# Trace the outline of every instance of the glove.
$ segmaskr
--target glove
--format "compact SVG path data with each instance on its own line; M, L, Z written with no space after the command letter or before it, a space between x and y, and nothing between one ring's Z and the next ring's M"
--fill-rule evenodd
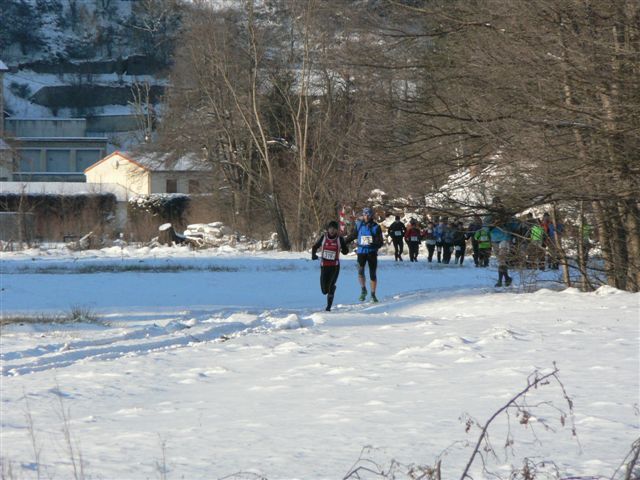
M319 257L315 254L312 254L312 260L318 260Z

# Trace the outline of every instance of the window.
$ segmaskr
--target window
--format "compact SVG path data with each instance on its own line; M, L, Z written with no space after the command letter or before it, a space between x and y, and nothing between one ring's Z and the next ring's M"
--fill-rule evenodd
M196 180L190 179L188 183L188 193L201 193L199 180Z
M101 156L101 150L97 149L93 150L76 150L76 172L83 172L87 168L95 163L100 160Z
M177 193L177 180L173 179L167 179L166 182L166 193Z
M19 150L19 171L26 172L32 172L41 170L40 165L40 150Z
M70 161L70 150L46 150L46 172L71 172Z
M19 171L24 172L37 172L42 171L40 163L40 150L34 149L19 149Z

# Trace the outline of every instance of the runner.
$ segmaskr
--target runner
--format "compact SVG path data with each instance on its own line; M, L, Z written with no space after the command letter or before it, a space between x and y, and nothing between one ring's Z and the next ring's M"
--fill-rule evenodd
M405 225L400 220L400 216L395 216L395 221L389 226L388 231L388 235L391 239L393 243L394 249L395 261L403 261L402 257L403 251L403 240L406 229Z
M458 221L455 225L453 236L453 245L455 253L454 259L454 263L462 266L464 261L466 246L467 233L461 221Z
M326 311L330 311L331 309L336 289L336 284L340 271L339 254L348 254L348 248L344 238L338 234L339 228L338 222L334 221L330 221L327 225L326 230L315 243L312 247L312 260L320 259L321 270L320 279L321 290L323 295L327 295L327 300ZM320 249L320 258L316 253Z
M351 234L347 236L345 240L347 244L357 239L358 279L362 290L359 300L364 301L367 295L365 276L365 265L369 265L369 271L371 294L371 299L374 303L379 301L376 296L377 278L376 272L377 268L377 251L383 244L382 231L380 225L375 222L373 218L374 214L371 208L365 207L362 212L362 218L356 221L355 227Z
M418 262L417 257L418 257L420 242L421 244L422 233L419 227L418 227L416 219L411 218L409 225L406 230L405 235L405 240L408 246L409 252L409 257L411 262Z
M427 247L428 253L428 262L431 263L433 258L433 256L435 249L436 243L435 230L435 226L433 222L429 222L426 229L422 232L422 236L425 240L425 243Z
M488 267L490 259L491 253L491 241L490 230L488 226L483 226L474 234L474 238L478 244L478 263L480 267Z

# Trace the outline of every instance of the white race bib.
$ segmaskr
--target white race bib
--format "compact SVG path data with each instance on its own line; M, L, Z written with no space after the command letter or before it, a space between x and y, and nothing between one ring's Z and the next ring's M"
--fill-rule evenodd
M395 231L394 234L396 237L401 236L402 236L402 231Z
M419 241L418 240L418 237L416 236L411 236L410 239L410 241L415 242Z
M427 241L426 239L426 244L429 245L435 245L436 243L436 241L432 239L428 239Z
M332 261L336 259L336 254L337 252L329 250L323 250L322 253L322 258L328 260Z
M455 251L459 251L458 252L462 250L462 247L460 245L456 245L458 246L455 246Z
M373 239L372 236L364 235L360 237L360 245L365 246L367 246L371 244Z

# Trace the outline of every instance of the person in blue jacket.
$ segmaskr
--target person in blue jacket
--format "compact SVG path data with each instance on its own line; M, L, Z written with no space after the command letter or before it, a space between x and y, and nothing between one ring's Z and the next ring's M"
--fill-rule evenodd
M374 213L371 208L365 207L362 212L362 218L356 221L353 231L345 239L347 244L357 239L357 248L358 278L361 288L361 293L359 300L364 301L367 295L365 276L365 267L368 263L369 271L371 294L371 300L375 303L379 301L376 296L377 278L377 253L379 248L383 246L383 239L382 230L379 224L374 221Z
M444 227L442 239L443 251L442 264L449 264L450 262L454 246L454 240L455 226L453 222L451 222Z

